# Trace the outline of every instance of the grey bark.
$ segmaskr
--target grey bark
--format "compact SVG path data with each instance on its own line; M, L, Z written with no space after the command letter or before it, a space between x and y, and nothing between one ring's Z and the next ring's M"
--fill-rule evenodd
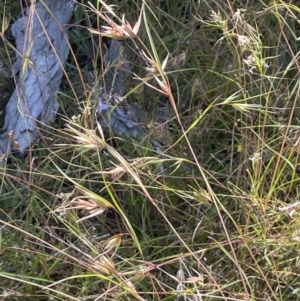
M19 72L18 77L17 86L6 107L6 111L4 127L0 139L0 154L8 153L14 150L18 151L22 154L39 137L38 128L42 123L46 124L53 119L59 106L56 94L59 88L63 74L63 67L69 52L67 27L72 15L75 4L73 0L45 0L34 5L24 10L22 16L12 26L12 33L16 42L16 60L13 67L15 75ZM9 136L12 130L13 137Z

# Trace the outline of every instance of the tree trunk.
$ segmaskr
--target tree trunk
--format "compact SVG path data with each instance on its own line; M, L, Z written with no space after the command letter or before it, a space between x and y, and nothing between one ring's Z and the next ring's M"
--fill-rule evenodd
M56 94L59 88L63 74L63 68L69 52L67 26L71 18L75 2L72 0L45 0L32 5L23 11L22 17L17 20L12 26L12 33L16 41L16 60L13 67L15 76L18 72L18 79L16 88L6 107L6 111L4 127L0 139L0 154L9 153L12 151L19 151L22 155L39 136L38 126L44 123L46 124L53 119L59 106Z

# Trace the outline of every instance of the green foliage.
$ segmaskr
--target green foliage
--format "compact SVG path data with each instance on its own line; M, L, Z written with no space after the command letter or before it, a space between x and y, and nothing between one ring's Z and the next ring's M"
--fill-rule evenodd
M111 19L121 27L122 14L133 27L142 12L142 23L136 38L124 41L131 51L128 58L134 74L127 84L127 100L132 103L137 102L144 112L143 122L150 135L157 135L161 127L166 149L164 157L148 149L147 142L127 141L121 137L101 136L95 119L96 95L103 77L103 45L108 39L92 33L105 23L86 1L78 3L70 30L70 42L73 50L66 67L66 77L59 95L61 103L60 113L52 125L41 128L42 136L23 161L12 156L0 170L0 295L2 299L17 300L139 300L299 300L299 274L298 270L299 254L299 64L299 5L276 1L158 1L105 1L113 7L116 17ZM170 113L166 122L158 123L153 112L160 102L170 102ZM5 24L14 22L12 14L2 20L1 38L8 57L12 58ZM0 4L1 16L11 8L8 0ZM102 6L101 1L93 1L93 5L99 13ZM161 163L167 168L161 173Z

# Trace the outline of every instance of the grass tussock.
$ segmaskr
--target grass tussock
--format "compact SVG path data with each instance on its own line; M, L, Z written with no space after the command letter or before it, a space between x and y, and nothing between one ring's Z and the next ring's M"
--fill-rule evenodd
M299 4L280 1L174 1L82 1L77 4L70 29L71 54L65 67L66 77L59 92L60 112L51 125L41 127L42 135L24 161L12 156L0 170L0 299L7 300L288 300L299 300L299 243L300 239L299 206L299 37ZM164 155L152 151L146 141L135 141L104 131L95 119L98 92L104 77L103 55L108 38L123 40L132 74L126 85L126 101L130 104L137 103L142 111L143 126L148 129L150 139L159 139L164 145ZM0 55L12 57L13 43L10 39L9 26L17 16L18 9L12 1L4 1L0 6L2 25ZM7 67L0 61L0 89L7 89ZM158 121L157 113L162 104L166 109L167 118Z

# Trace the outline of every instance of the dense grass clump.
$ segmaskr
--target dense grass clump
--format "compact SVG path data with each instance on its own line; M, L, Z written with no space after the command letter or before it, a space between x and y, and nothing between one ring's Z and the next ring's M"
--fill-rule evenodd
M299 300L299 243L300 239L299 204L299 58L299 4L280 1L216 1L212 0L200 1L85 1L78 1L70 29L71 54L65 67L67 75L59 92L60 110L53 124L41 127L42 136L23 161L11 155L5 166L0 167L0 299L13 300L121 300ZM149 132L149 139L156 139L164 145L163 155L150 149L148 142L116 137L110 132L103 132L95 117L97 97L108 67L103 65L106 46L111 37L121 39L132 74L126 84L126 103L140 106L143 127ZM7 72L13 59L13 42L10 38L9 26L18 16L19 5L8 0L0 4L0 14L2 22L0 60L5 56L11 58L0 61L0 90L7 89ZM166 116L160 120L158 110L165 107Z

